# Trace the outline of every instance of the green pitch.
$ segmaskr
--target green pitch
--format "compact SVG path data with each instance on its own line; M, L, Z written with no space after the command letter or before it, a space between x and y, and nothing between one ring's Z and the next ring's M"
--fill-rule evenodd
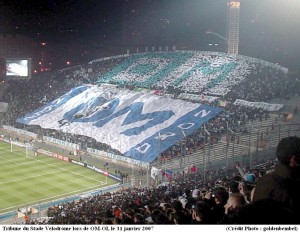
M43 155L36 156L32 155L26 156L25 149L14 146L12 153L10 149L10 144L0 142L0 214L6 212L29 206L39 203L48 202L54 200L81 193L87 192L91 190L97 189L116 183L107 177L107 185L106 182L106 178L102 175L86 168L67 162Z

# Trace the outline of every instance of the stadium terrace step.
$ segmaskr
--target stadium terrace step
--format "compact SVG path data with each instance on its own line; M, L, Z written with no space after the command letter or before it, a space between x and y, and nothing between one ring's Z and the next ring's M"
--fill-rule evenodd
M239 135L239 139L236 138L228 143L223 139L214 144L212 144L210 148L207 144L204 148L195 151L191 154L184 157L175 158L167 161L161 164L157 162L152 164L154 165L163 167L167 169L176 169L191 165L209 165L215 162L222 161L226 163L228 159L238 159L244 156L249 158L252 153L263 152L269 149L275 148L281 138L294 135L299 136L300 134L300 124L290 124L282 122L278 122L278 115L272 113L269 118L266 120L259 121L259 120L251 122L251 124L247 124L246 127L252 127L254 131Z

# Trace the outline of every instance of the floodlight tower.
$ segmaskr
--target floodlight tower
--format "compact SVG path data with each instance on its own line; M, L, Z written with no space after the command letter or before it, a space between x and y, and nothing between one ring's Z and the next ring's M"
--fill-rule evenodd
M229 54L238 54L239 40L239 29L240 9L240 0L229 0L228 5L228 51Z

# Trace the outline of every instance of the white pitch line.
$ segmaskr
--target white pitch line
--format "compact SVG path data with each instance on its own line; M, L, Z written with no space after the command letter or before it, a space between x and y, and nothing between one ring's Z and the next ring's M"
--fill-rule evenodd
M25 156L24 156L14 151L12 152L15 153L23 157L21 158L23 159L16 161L12 160L8 158L4 157L0 155L0 158L8 160L10 162L14 163L18 165L26 164L28 163L39 162L32 156L33 157ZM0 147L0 154L5 152L11 152L10 150L4 149ZM23 160L29 160L27 159L31 159L31 161L25 162L20 162Z
M37 160L37 161L45 164L49 166L55 167L55 168L63 170L74 174L85 178L88 179L96 181L99 181L99 180L89 177L87 177L81 174L77 173L73 171L67 170L69 169L59 167L52 164L49 164L43 161L39 160ZM11 151L6 149L0 148L0 150L8 151L12 152ZM13 151L13 153L18 154L16 155L21 155L18 153ZM100 181L100 182L104 184L107 184L104 182ZM29 158L31 157L27 157L25 158ZM10 159L4 158L8 160ZM13 162L15 161L11 161L9 162ZM21 156L23 156L22 154ZM17 163L16 161L15 163Z
M0 156L0 158L8 161L9 162L13 163L15 165L21 165L24 163L17 162L6 158L2 156ZM4 184L6 182L2 182L1 180L0 184ZM34 161L29 161L31 162L27 162L25 163L30 163ZM1 151L2 150L4 150L0 148L1 150L0 149L0 153Z
M84 194L84 191L96 189L99 185L96 185L94 186L77 190L63 194L58 195L47 198L45 198L41 200L29 202L25 203L27 204L22 204L6 208L0 210L0 212L8 211L8 210L17 208L25 206L30 204L32 205L37 203L43 201L43 203L47 203L46 200L49 200L54 199L60 197L68 197L68 196L72 197L71 193L72 194L78 194L80 193ZM80 176L82 176L84 175L79 174L75 172L70 171L63 168L59 168L60 169L65 170L69 172L74 173ZM16 152L12 152L14 153L21 156L28 158L35 158L33 157L27 157L20 154ZM100 181L99 180L100 185L101 186L102 186L108 183ZM2 150L7 151L11 151L6 149L0 148L0 153L1 151ZM39 160L33 160L36 161L41 162L46 164L49 165L50 165L44 162ZM13 161L12 161L8 159L9 162L11 162L18 163ZM57 166L53 165L50 166L54 166L54 167L58 168ZM88 178L94 180L96 179L90 178ZM8 158L0 157L6 159ZM56 200L60 200L62 199L58 199ZM88 177L86 177L84 176L86 178Z
M27 203L13 206L6 208L0 210L3 211L7 211L7 210L19 208L23 206L33 205L38 203L39 202L43 201L43 203L47 203L46 200L56 199L55 198L66 196L64 197L72 197L71 193L72 194L81 193L81 191L83 195L85 193L82 191L88 190L92 190L99 186L97 185L90 187L81 189L79 190L74 191L63 194L58 195L42 199L43 200L29 202ZM105 184L103 181L100 186L101 186ZM60 200L62 199L58 199L56 200Z
M8 160L10 162L14 162L14 166L16 166L17 164L17 166L29 164L37 162L38 161L34 160L26 162L19 162L13 161L4 157L0 156L0 158ZM8 164L7 166L9 166Z
M31 176L29 177L17 179L9 180L11 181L1 182L1 184L5 184L13 182L20 181L28 179L30 179L38 177L47 175L57 173L62 171L54 171L56 172L51 172L43 174Z
M0 156L0 158L7 160L7 161L12 163L16 166L21 166L19 165L26 164L36 162L38 161L34 160L29 162L22 163L24 162L19 162L13 161L9 159L2 156ZM12 181L4 182L0 182L0 184L11 183L9 182L14 182L14 180ZM27 177L29 178L25 178L23 179L28 179L32 177ZM60 171L55 171L57 172L53 172L56 173ZM34 178L33 176L32 178ZM20 180L22 180L21 178Z
M0 158L4 159L11 163L19 165L20 164L22 164L22 162L17 162L2 156L0 156ZM1 151L0 150L0 152L1 152Z

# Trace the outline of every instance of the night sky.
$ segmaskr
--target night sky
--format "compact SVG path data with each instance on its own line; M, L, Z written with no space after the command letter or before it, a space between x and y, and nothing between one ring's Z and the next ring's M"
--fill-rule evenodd
M60 40L71 37L75 39L104 34L110 27L121 23L121 16L122 12L121 8L120 1L116 0L111 1L105 0L30 0L1 0L0 6L1 10L0 19L1 24L0 28L1 32L6 33L26 34L35 38ZM120 28L114 28L109 32L113 33ZM114 19L116 15L118 18Z
M45 41L49 44L68 44L79 43L84 44L87 49L109 49L109 47L135 47L177 45L188 49L226 51L226 42L215 35L205 33L209 30L226 37L226 0L85 0L0 0L0 34L21 34L26 35L39 42ZM241 0L240 33L240 54L263 59L292 68L299 67L300 53L300 0ZM210 43L219 45L212 48L207 45Z

